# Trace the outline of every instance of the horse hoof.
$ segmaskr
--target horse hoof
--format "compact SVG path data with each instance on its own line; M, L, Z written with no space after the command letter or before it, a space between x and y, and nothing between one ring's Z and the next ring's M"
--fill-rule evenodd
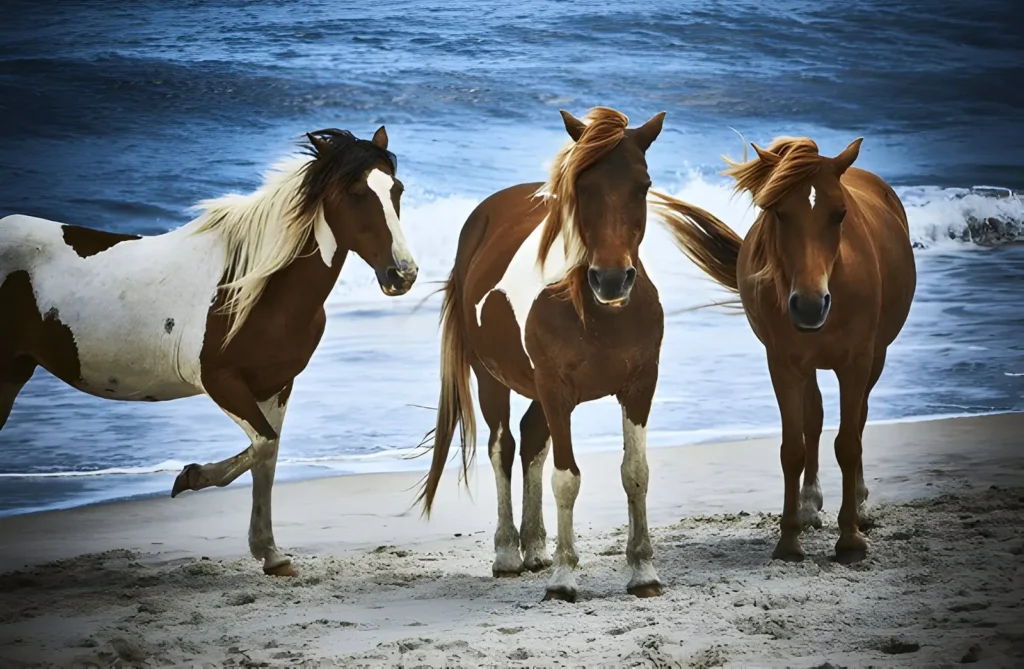
M841 536L835 545L836 561L841 564L848 565L862 561L866 557L868 545L866 539L859 531L854 534Z
M805 554L798 541L788 541L780 539L772 554L772 559L788 562L802 562L805 558Z
M655 582L637 585L632 585L626 588L628 593L639 598L647 598L658 597L664 594L665 588L660 582Z
M269 576L280 577L294 577L299 575L298 570L289 562L278 565L274 567L264 568L264 573Z
M496 567L492 567L492 576L495 578L512 578L520 576L522 572L522 569L517 570L511 569L505 569Z
M201 469L199 464L193 463L185 466L176 478L171 491L172 499L185 490L194 490L197 484L192 482L192 474L198 474Z
M823 523L819 512L815 511L803 511L801 521L804 529L812 528L817 530L823 528Z
M550 558L536 557L526 558L524 562L524 568L534 573L542 571L550 567L553 563Z
M549 587L542 601L556 600L571 603L575 603L577 596L576 589L565 586L556 586L554 587Z

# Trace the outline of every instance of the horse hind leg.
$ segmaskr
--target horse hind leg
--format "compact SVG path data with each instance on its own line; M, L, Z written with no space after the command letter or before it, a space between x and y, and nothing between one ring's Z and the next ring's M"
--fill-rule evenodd
M489 441L489 457L495 477L497 500L498 521L494 537L495 558L492 567L492 574L496 577L519 575L523 569L523 561L520 552L520 537L514 522L511 493L511 476L515 452L515 441L509 428L510 412L510 390L499 382L484 369L473 367L477 380L479 400L482 414L490 430Z
M35 361L27 356L16 356L5 364L0 363L0 430L4 427L9 417L15 401L21 390L31 377L37 365Z
M819 467L819 446L823 423L823 404L816 374L812 372L807 381L804 399L804 429L805 462L799 507L800 519L804 528L812 527L819 530L822 526L820 512L823 506L823 497L818 475Z

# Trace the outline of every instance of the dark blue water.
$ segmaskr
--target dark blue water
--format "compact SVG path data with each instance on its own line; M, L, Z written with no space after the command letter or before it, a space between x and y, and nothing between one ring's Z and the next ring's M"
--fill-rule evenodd
M436 300L412 316L409 311L450 268L459 228L471 208L487 193L512 183L544 178L545 166L566 138L556 110L563 107L579 115L595 104L615 106L638 122L667 109L666 129L647 155L656 184L708 208L744 231L753 217L742 201L730 200L718 155L739 156L743 147L731 128L762 144L779 134L811 135L825 152L836 153L858 135L866 138L858 163L897 184L909 211L921 276L917 302L871 403L873 420L1024 409L1024 356L1021 351L1024 251L1012 244L1024 227L1024 207L1014 191L1024 187L1024 15L1014 2L657 2L618 4L591 2L448 3L442 8L421 2L307 2L4 2L0 7L0 213L28 213L93 227L147 233L162 232L190 220L189 206L203 198L256 187L262 169L292 147L303 132L333 125L367 137L385 123L407 187L403 221L425 275L406 300L383 302L367 269L352 262L329 305L332 316L325 343L297 385L282 445L282 476L422 465L396 462L394 452L415 444L432 422L426 407L436 403ZM0 478L0 514L167 489L172 472L184 462L229 456L246 446L239 431L203 398L146 406L107 402L71 392L41 372L25 390L0 438L0 472L20 476ZM772 431L778 419L760 348L743 321L708 312L691 312L671 319L650 440L664 444ZM698 303L712 293L660 239L645 244L645 255L670 310ZM600 403L579 409L573 421L581 448L615 447L618 425ZM834 381L822 379L827 403L835 403ZM100 476L66 477L64 473L102 471Z

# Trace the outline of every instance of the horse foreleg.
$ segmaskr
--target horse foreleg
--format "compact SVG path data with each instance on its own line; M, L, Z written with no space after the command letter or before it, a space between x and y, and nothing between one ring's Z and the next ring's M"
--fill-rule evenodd
M254 558L262 561L264 573L279 576L292 576L298 573L291 565L291 558L283 554L277 547L273 532L272 517L272 493L278 456L279 439L271 442L262 457L257 458L252 467L252 505L249 535L250 551ZM276 396L258 405L276 431L280 434L291 390L291 383Z
M843 486L842 503L838 518L840 537L836 545L836 557L839 562L848 563L859 561L866 555L867 543L859 528L859 507L862 501L858 488L863 487L862 472L862 444L861 437L867 392L871 376L871 369L869 365L854 363L837 371L840 394L840 427L835 442L835 453L842 472Z
M574 571L578 563L578 557L574 544L574 529L573 525L574 507L579 492L581 480L580 471L574 459L571 438L571 418L572 404L564 394L564 389L556 383L546 383L537 377L537 384L551 436L554 453L554 466L551 481L557 508L557 540L552 573L546 589L545 600L554 599L574 602L578 593Z
M816 372L812 371L806 382L804 401L804 424L803 431L805 451L805 461L802 486L800 494L800 514L801 522L804 527L821 528L822 522L819 513L823 506L823 497L818 475L819 469L819 446L823 423L823 410L822 399L817 381Z
M523 473L523 498L521 530L521 542L525 568L533 572L540 571L552 565L552 561L549 556L546 542L547 538L543 515L543 471L550 449L550 433L542 406L538 401L533 401L523 416L520 423L521 437L521 458Z
M781 522L781 537L771 557L788 561L801 561L805 556L799 537L803 527L799 511L800 479L804 469L806 454L804 439L804 402L807 379L804 373L781 360L769 357L769 369L780 412L782 427L781 461L784 477L784 501Z
M172 489L172 498L186 490L198 490L213 486L224 487L251 468L256 461L265 459L269 453L275 451L278 432L269 421L241 377L233 372L227 371L203 376L204 386L209 397L246 432L251 441L250 446L239 454L220 462L201 465L194 463L186 466L178 476Z
M632 575L627 587L628 592L638 597L660 596L664 590L652 562L653 552L648 528L646 498L648 490L649 470L646 454L646 427L657 378L628 393L621 394L619 398L622 409L622 418L624 445L624 455L620 470L622 483L628 499L629 533L626 550L626 561L632 569Z
M860 528L868 528L874 525L874 519L867 504L869 491L864 480L863 467L863 457L857 471L857 491L859 522ZM884 351L873 360L871 373L866 391L865 391L860 424L860 433L862 441L868 414L869 396L880 377L884 368L886 357L886 351Z

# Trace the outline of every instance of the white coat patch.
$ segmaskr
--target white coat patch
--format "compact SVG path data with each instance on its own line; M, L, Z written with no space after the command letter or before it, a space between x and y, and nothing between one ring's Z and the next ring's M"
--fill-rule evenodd
M27 270L40 314L54 313L74 336L81 368L81 390L103 398L122 400L168 400L202 393L199 359L205 333L209 302L223 274L224 245L219 234L194 235L198 220L162 235L121 242L100 253L82 258L64 241L61 223L17 214L0 223L0 277L12 271Z
M815 187L811 186L809 194L809 202L812 209L814 208L816 200L816 194Z
M550 249L543 267L537 261L541 237L546 221L542 221L522 244L515 254L498 283L476 304L477 324L481 326L482 308L490 294L496 291L504 293L512 309L519 328L523 350L532 365L532 361L526 349L525 336L527 318L535 300L545 288L562 280L575 263L566 257L565 245L561 235L556 238Z
M392 236L392 255L397 267L403 267L403 263L409 267L416 267L409 249L400 224L400 220L391 198L391 191L394 185L393 178L378 169L372 169L367 177L367 186L379 197L385 216L386 222Z

